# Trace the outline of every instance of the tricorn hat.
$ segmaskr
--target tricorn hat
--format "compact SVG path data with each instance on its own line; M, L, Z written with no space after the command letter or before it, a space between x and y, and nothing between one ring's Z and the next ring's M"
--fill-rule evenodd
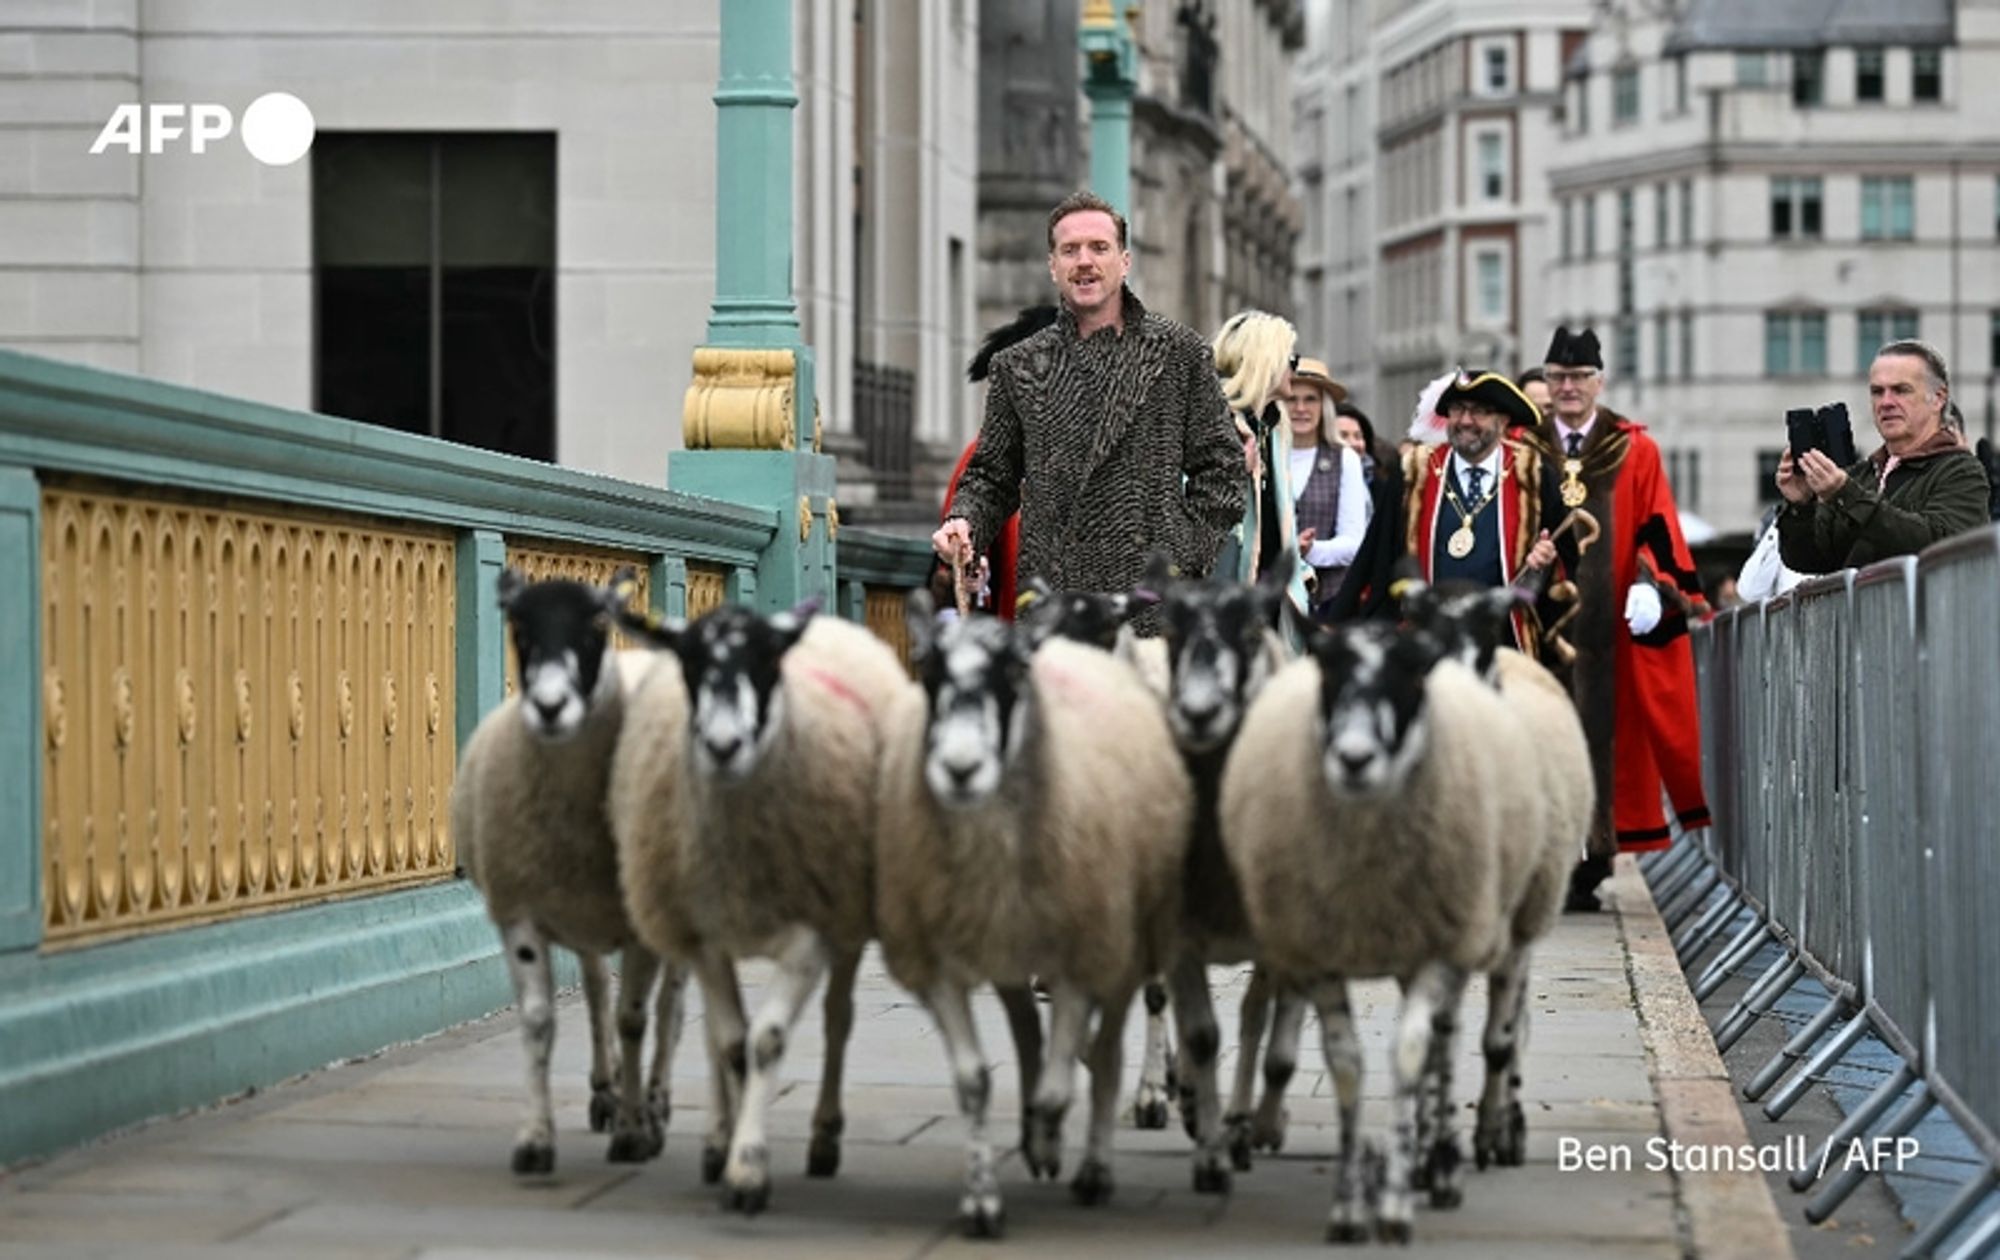
M1453 402L1469 401L1499 412L1507 417L1508 428L1537 425L1540 413L1531 401L1506 376L1493 372L1461 373L1441 393L1436 407L1437 415L1444 416Z
M1348 398L1348 390L1332 377L1326 363L1315 358L1300 356L1292 374L1294 381L1312 385L1320 389L1328 398L1331 403L1337 405Z
M1573 336L1565 326L1558 326L1544 358L1544 363L1550 365L1603 369L1604 365L1599 341L1593 330L1585 329Z

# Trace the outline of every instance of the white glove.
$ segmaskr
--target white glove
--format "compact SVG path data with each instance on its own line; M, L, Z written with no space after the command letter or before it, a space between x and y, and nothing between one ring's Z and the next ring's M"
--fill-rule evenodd
M1629 590L1624 615L1633 636L1644 636L1658 626L1662 615L1662 603L1657 589L1650 583L1641 581L1633 584Z

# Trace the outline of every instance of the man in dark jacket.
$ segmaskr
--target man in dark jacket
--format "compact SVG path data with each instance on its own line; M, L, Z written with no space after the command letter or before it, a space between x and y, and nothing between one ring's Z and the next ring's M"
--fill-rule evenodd
M985 416L975 450L932 542L939 555L968 562L987 547L1008 517L1020 510L1020 581L1037 576L1058 590L1123 591L1138 584L1155 549L1169 553L1185 576L1207 573L1224 535L1243 517L1248 469L1215 373L1211 350L1200 334L1146 310L1123 283L1130 264L1124 220L1105 201L1079 192L1056 206L1049 219L1050 270L1062 302L1056 322L992 356ZM1150 609L1134 623L1141 634L1158 632Z
M1790 450L1781 455L1776 481L1785 504L1778 517L1781 558L1786 566L1805 573L1829 573L1895 556L1916 553L1932 543L1986 524L1989 486L1978 460L1943 422L1950 382L1942 355L1925 341L1899 340L1881 347L1869 371L1872 416L1884 446L1844 471L1821 450L1808 450L1795 466Z

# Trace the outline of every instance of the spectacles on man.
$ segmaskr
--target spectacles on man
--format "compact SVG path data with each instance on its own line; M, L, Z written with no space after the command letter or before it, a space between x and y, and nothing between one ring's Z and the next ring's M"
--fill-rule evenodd
M1565 384L1583 384L1596 377L1598 373L1596 369L1549 369L1544 372L1544 380L1553 388L1558 388Z

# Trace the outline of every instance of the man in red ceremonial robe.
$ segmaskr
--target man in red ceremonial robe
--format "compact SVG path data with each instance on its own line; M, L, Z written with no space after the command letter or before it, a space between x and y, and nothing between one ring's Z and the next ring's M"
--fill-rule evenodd
M1666 847L1671 835L1660 805L1663 785L1682 829L1703 827L1710 821L1700 773L1698 717L1689 624L1707 610L1658 450L1643 426L1596 404L1603 382L1601 349L1594 332L1558 328L1544 360L1552 395L1550 411L1525 439L1559 475L1559 492L1564 506L1589 510L1604 531L1575 574L1579 607L1568 636L1576 651L1568 676L1593 756L1599 805L1586 856L1573 876L1568 909L1598 909L1593 889L1608 873L1615 853Z

